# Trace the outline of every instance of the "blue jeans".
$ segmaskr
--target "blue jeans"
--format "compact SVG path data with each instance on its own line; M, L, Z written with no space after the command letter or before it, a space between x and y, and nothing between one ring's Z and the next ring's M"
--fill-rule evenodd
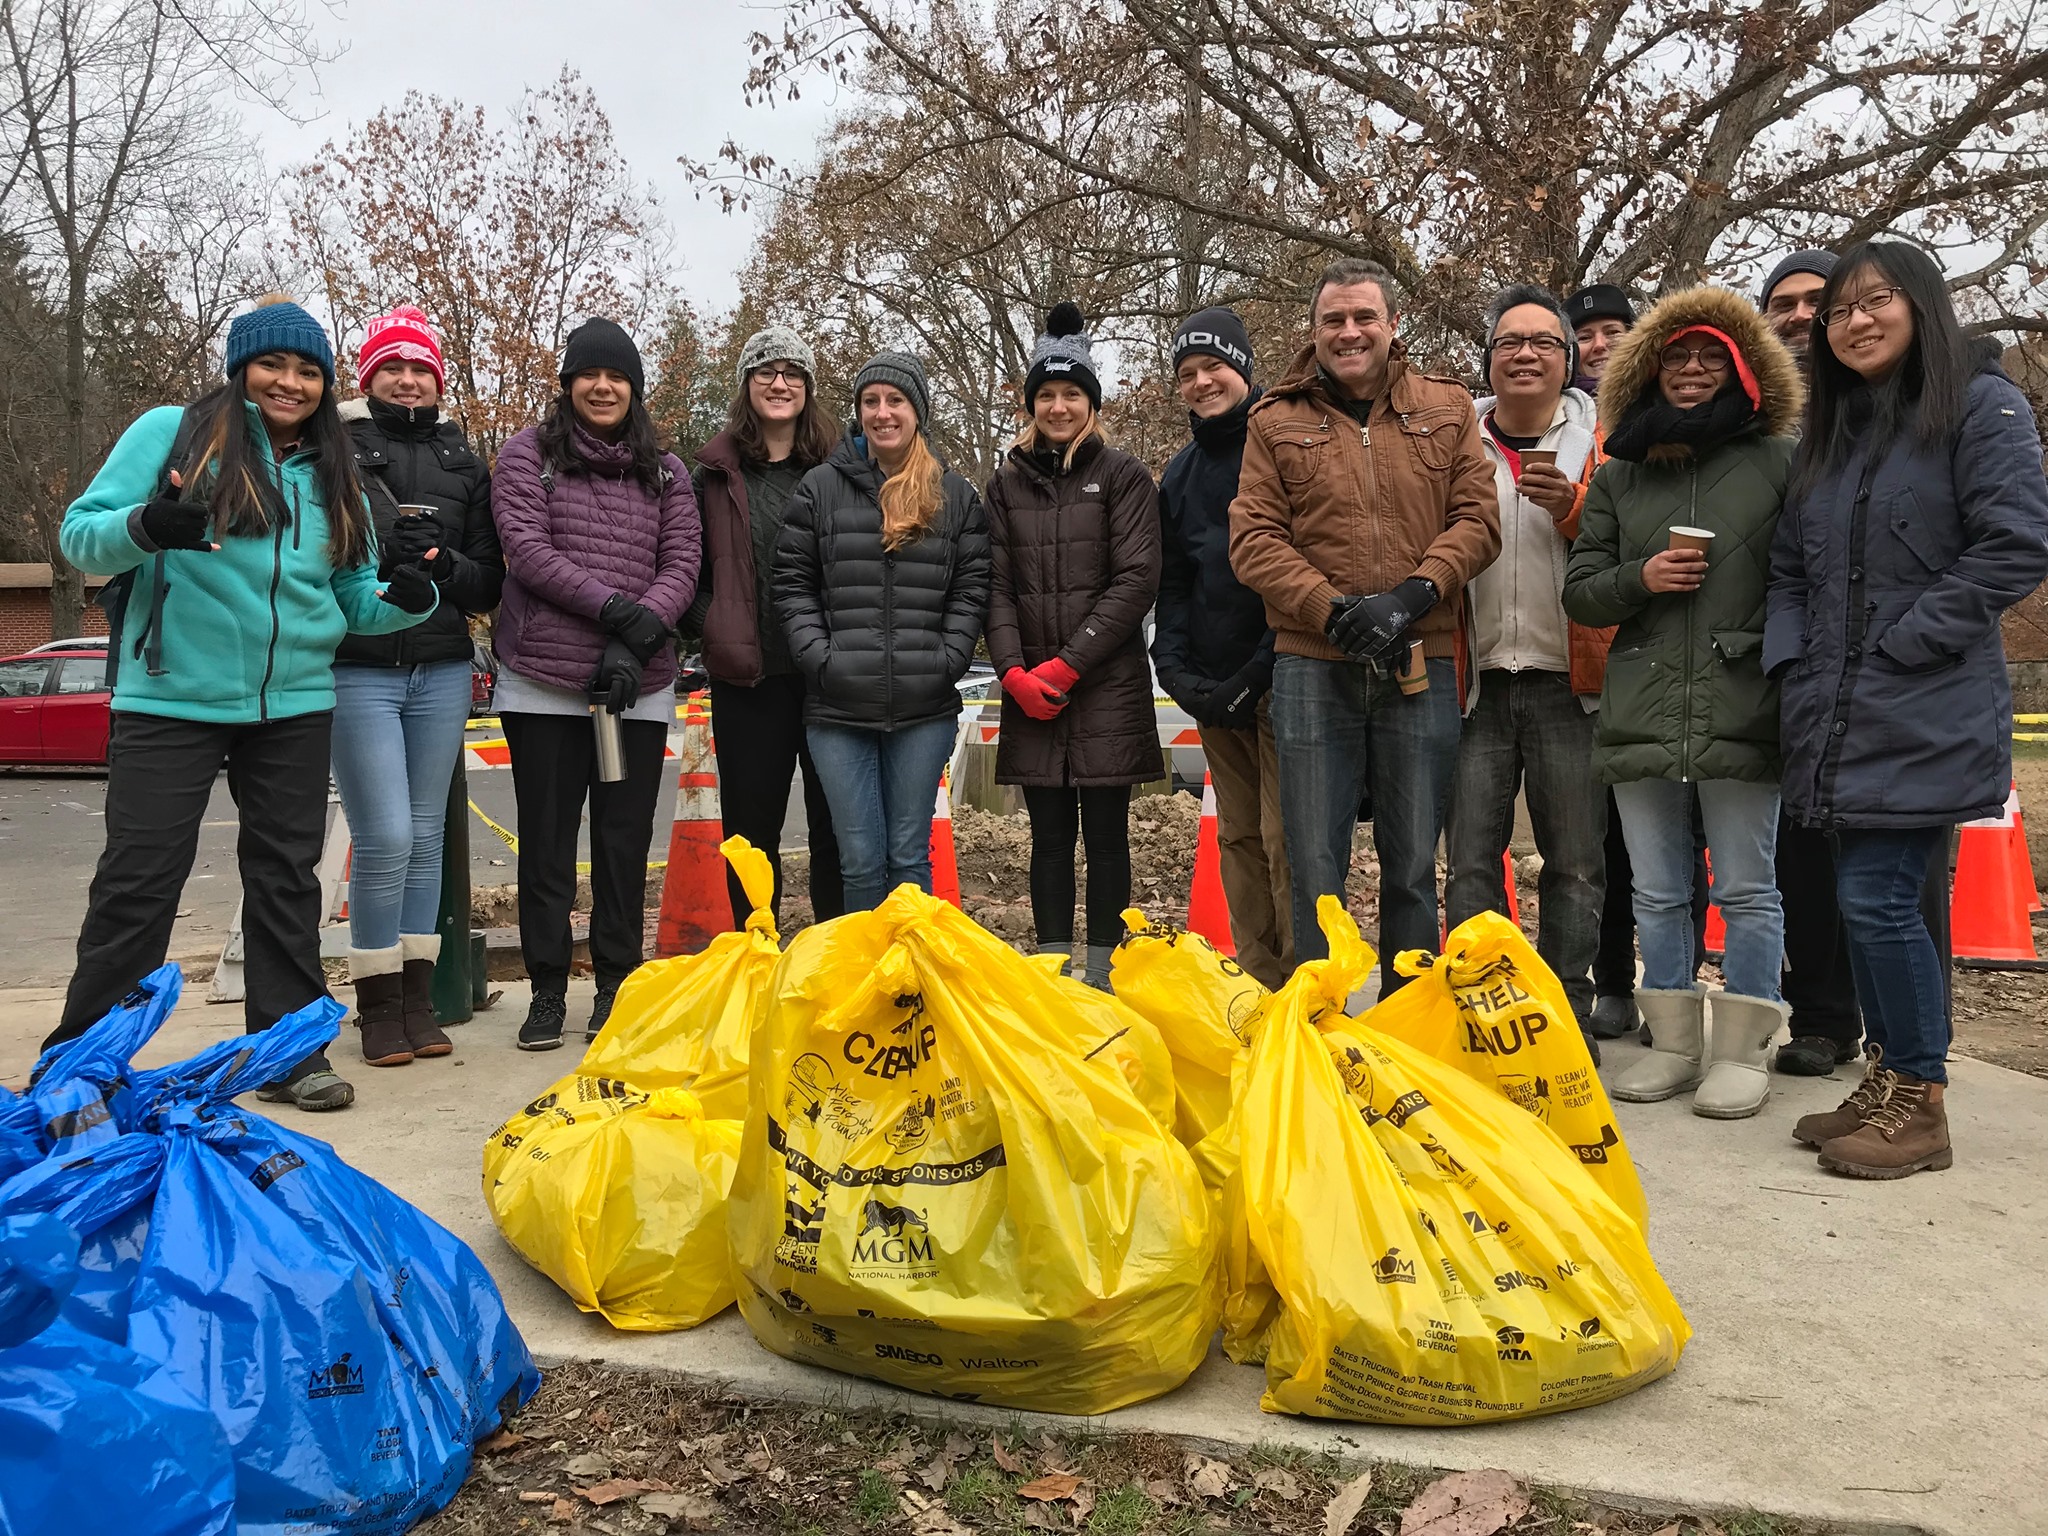
M1693 870L1692 796L1696 789L1712 868L1712 897L1722 911L1727 933L1723 969L1729 993L1778 1000L1783 956L1783 912L1774 869L1780 798L1778 785L1714 779L1692 782L1648 779L1613 786L1634 877L1634 906L1644 969L1642 986L1655 990L1691 989L1697 964L1691 907Z
M931 892L930 839L937 789L956 738L957 716L947 716L890 731L817 723L807 725L808 746L828 801L839 851L846 911L872 910L895 887L907 881Z
M1937 826L1899 830L1850 830L1838 834L1835 853L1836 892L1849 940L1850 958L1868 1042L1882 1047L1885 1066L1922 1081L1946 1083L1945 1057L1951 1034L1943 961L1923 910L1923 890L1929 866L1938 856L1945 862L1949 828Z
M1373 836L1381 867L1379 944L1383 997L1405 983L1392 969L1396 952L1417 948L1435 952L1440 944L1435 856L1456 764L1461 725L1454 663L1444 658L1427 661L1428 691L1412 697L1401 694L1391 672L1363 664L1283 655L1276 660L1270 710L1277 749L1281 814L1290 869L1296 961L1327 958L1327 945L1316 919L1316 900L1323 893L1345 898L1357 812L1369 787L1373 810Z
M407 666L336 665L332 768L354 843L348 903L352 946L366 951L398 946L400 935L435 934L440 896L445 821L450 779L460 755L471 695L471 666L466 660Z

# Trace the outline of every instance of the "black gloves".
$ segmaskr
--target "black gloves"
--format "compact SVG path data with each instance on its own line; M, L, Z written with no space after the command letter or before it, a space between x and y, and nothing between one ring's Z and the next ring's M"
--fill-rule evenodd
M638 662L643 663L655 656L670 639L671 627L654 611L616 592L604 605L599 614L600 623L629 649Z
M642 684L642 662L622 640L614 639L607 642L599 665L589 688L590 702L602 705L612 714L622 714L637 700Z
M1262 651L1237 672L1217 686L1210 700L1210 717L1204 723L1227 729L1248 730L1257 728L1259 703L1270 689L1274 662L1272 652Z
M1326 627L1326 637L1356 661L1379 661L1387 658L1412 623L1435 605L1438 595L1434 584L1421 577L1409 577L1387 593L1361 598L1340 598L1333 603Z
M160 550L206 550L213 547L206 533L211 507L203 501L186 501L179 499L175 489L171 495L155 497L145 504L139 515L140 528L145 537Z
M445 579L453 570L454 558L447 531L438 519L430 514L404 517L394 523L386 548L387 562L393 569L406 564L419 566L435 579ZM435 552L433 560L426 559L430 550Z
M436 589L430 576L418 564L406 564L394 568L380 596L385 601L413 614L424 614L436 606Z

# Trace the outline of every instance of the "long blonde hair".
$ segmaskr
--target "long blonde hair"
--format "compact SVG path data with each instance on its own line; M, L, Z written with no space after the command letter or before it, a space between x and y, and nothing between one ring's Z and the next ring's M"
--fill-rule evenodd
M1076 452L1091 436L1100 437L1106 445L1109 439L1099 413L1091 404L1090 412L1081 429L1066 445L1060 457L1061 471L1070 470ZM1011 446L1027 453L1036 452L1044 441L1036 419L1032 416L1027 418Z
M884 549L896 550L922 536L935 520L943 504L943 467L931 451L921 428L914 432L904 461L896 472L886 478L880 492Z

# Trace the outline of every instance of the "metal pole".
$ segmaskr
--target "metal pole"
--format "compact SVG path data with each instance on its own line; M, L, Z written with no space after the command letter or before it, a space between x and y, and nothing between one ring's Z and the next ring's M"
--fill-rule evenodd
M451 778L445 821L442 883L436 930L442 940L432 984L432 999L437 1019L444 1024L464 1023L473 1017L475 998L471 933L471 897L466 770L459 757Z

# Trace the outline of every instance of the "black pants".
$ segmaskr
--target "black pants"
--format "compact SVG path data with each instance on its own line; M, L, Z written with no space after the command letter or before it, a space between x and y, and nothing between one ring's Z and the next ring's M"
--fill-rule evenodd
M1600 937L1593 968L1595 995L1631 997L1635 991L1636 971L1635 920L1633 910L1633 875L1617 807L1610 787L1607 797L1607 819L1604 848L1606 882L1600 924ZM1695 795L1693 805L1695 856L1692 884L1693 952L1697 960L1705 956L1705 933L1709 893L1704 825Z
M1835 859L1829 835L1781 818L1776 853L1776 874L1783 905L1786 967L1782 985L1784 999L1791 1008L1790 1031L1793 1037L1818 1037L1853 1047L1863 1034L1848 937L1837 900Z
M565 995L573 954L571 919L577 880L577 848L586 792L590 805L592 910L590 950L599 990L615 989L643 960L647 864L663 770L667 728L661 721L621 721L626 777L612 784L598 781L593 724L587 715L550 715L509 712L501 716L510 754L518 819L518 906L523 957L535 994Z
M317 870L326 830L331 711L254 724L208 724L124 711L113 714L106 802L106 844L96 870L62 1018L45 1047L84 1033L164 960L212 788L224 763L239 815L238 868L242 889L246 1029L259 1032L327 993L319 953L321 893ZM323 1053L297 1064L290 1079L327 1066Z
M1085 841L1087 857L1086 943L1105 947L1119 942L1123 933L1121 914L1130 904L1131 881L1128 818L1132 787L1026 787L1023 791L1031 826L1030 892L1037 940L1042 944L1072 944L1076 891L1076 835Z
M803 717L805 690L800 676L767 676L751 688L712 681L710 690L723 834L742 836L768 856L775 875L774 910L780 922L783 881L780 845L792 775L801 770L810 848L809 893L815 921L843 916L845 908L838 849L827 799L807 745ZM728 886L736 927L743 928L752 908L736 875L728 870Z

